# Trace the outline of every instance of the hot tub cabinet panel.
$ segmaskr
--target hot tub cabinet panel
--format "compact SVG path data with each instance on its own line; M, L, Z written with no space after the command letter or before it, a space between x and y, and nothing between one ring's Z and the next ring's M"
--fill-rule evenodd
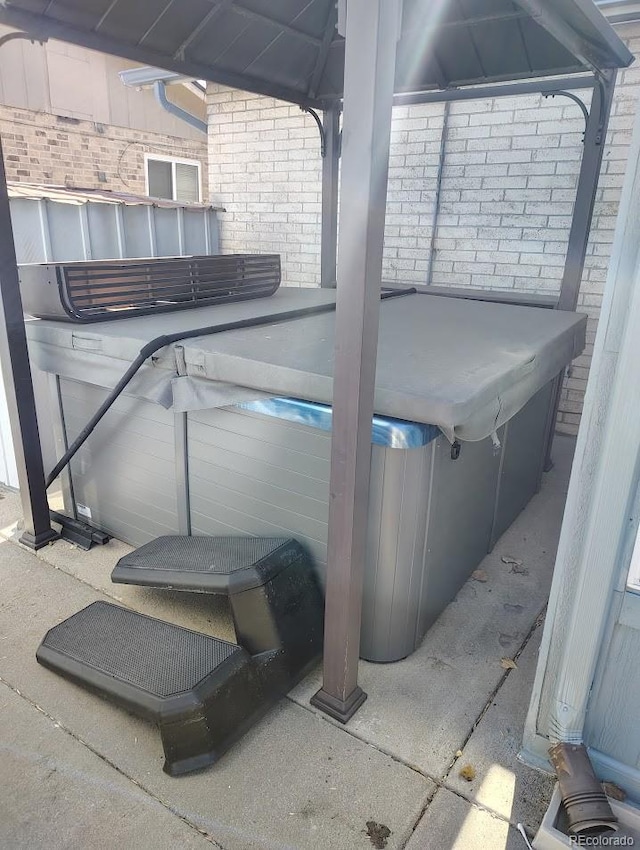
M179 455L176 451L175 414L141 398L122 395L106 415L92 439L88 440L72 461L70 479L64 489L66 513L86 519L115 537L136 546L141 545L161 535L186 533L180 522L180 503L178 483ZM108 395L108 390L87 383L61 378L59 382L63 435L58 434L62 445L70 444Z
M186 533L210 535L292 535L311 550L323 579L326 568L330 446L326 406L301 403L319 415L313 425L290 420L292 403L282 416L275 401L175 414L145 400L122 396L72 463L72 488L67 494L78 512L108 532L136 546L164 533ZM458 459L453 460L451 443L435 428L379 418L371 455L371 479L361 645L361 657L378 662L394 661L409 655L498 537L524 507L538 487L551 389L550 383L498 432L499 446L491 439L462 443ZM60 395L67 440L72 439L106 395L106 390L73 380L60 379ZM396 425L402 431L399 448Z

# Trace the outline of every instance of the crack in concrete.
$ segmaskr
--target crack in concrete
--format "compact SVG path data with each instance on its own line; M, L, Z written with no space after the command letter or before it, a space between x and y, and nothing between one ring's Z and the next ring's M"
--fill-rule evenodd
M455 755L441 777L433 776L394 753L366 739L348 727L338 723L289 695L286 696L289 701L335 727L340 731L349 735L431 782L436 786L432 794L428 795L426 802L402 846L406 847L418 826L440 789L444 789L463 800L475 809L484 812L516 829L517 824L499 813L474 801L446 781L459 757ZM458 749L463 750L488 711L496 697L513 671L508 668L500 678ZM538 613L513 658L517 660L522 654L537 630L542 624L547 605L545 605Z
M0 675L0 683L6 687L45 717L58 728L94 755L141 791L171 814L180 820L188 827L219 850L226 850L223 846L208 833L193 823L179 811L152 792L103 754L98 751L90 744L76 734L59 720L31 699L19 689Z

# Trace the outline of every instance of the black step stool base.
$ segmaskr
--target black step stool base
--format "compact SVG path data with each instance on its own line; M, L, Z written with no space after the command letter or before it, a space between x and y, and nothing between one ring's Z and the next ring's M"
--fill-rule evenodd
M113 582L168 589L228 595L238 644L248 651L252 656L275 649L284 651L293 683L310 660L322 652L323 612L323 598L311 556L299 542L291 538L268 538L193 536L162 536L140 547L120 559L111 576Z
M213 764L227 748L309 671L322 651L323 599L312 562L306 550L294 539L276 538L172 537L161 537L122 558L111 575L116 582L229 595L238 646L103 602L95 602L48 632L37 652L38 662L159 725L165 752L165 771L174 776Z
M165 754L164 772L176 776L212 765L285 692L289 684L282 653L277 651L251 656L241 647L101 601L92 604L50 630L37 650L37 660L46 667L107 698L135 714L158 723Z

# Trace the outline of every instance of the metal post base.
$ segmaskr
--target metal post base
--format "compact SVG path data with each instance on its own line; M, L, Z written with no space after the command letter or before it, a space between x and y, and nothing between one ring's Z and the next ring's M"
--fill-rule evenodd
M341 700L328 693L323 689L318 690L310 700L311 705L319 709L334 719L344 724L346 724L363 704L367 698L367 694L357 685L346 700Z
M19 543L32 550L37 551L50 543L58 539L60 536L54 529L50 528L40 533L35 535L29 532L24 532L19 539Z
M80 548L86 551L90 550L93 545L104 545L110 541L111 537L101 530L79 520L66 516L55 511L51 511L50 514L51 521L60 525L61 527L59 536L63 539L76 545Z

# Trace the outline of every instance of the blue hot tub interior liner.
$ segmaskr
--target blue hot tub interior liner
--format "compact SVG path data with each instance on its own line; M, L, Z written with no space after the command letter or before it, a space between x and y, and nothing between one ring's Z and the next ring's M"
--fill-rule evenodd
M276 397L239 403L236 407L256 413L298 423L329 432L332 427L332 408L327 405L293 398ZM389 448L406 449L417 448L428 444L440 434L440 429L436 426L374 415L372 423L372 443Z

